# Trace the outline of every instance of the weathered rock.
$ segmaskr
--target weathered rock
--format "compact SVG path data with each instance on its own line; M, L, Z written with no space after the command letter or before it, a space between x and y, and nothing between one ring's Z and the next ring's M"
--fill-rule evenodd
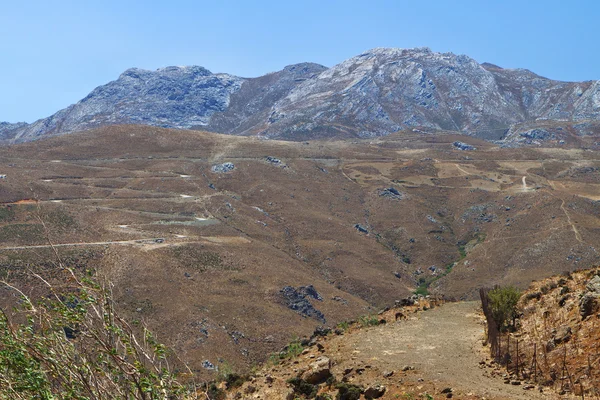
M308 366L311 368L302 375L302 379L308 383L313 385L318 384L325 382L328 378L332 376L331 369L331 360L327 357L321 356Z
M385 393L387 388L383 385L379 384L375 384L367 387L364 392L364 395L366 399L374 399L382 397Z
M354 226L359 232L367 234L369 233L368 229L360 224L355 224L355 226Z
M234 163L229 162L225 162L225 163L214 165L210 168L213 173L226 173L232 171L235 167Z
M582 319L584 319L593 314L597 312L600 307L599 302L599 297L592 293L585 293L581 298L579 303L580 311L580 315Z
M453 144L454 147L460 150L467 151L471 151L476 150L476 147L473 146L463 142L457 141L453 142Z
M270 156L266 156L265 159L266 161L275 166L282 168L287 168L287 165L280 160L280 159Z
M556 331L553 338L555 343L557 344L564 343L569 341L572 335L572 331L571 327L564 325L559 327Z
M133 123L175 128L190 128L201 127L212 131L236 134L258 134L262 137L301 140L319 137L373 137L419 126L418 132L435 129L463 131L488 140L503 140L506 145L518 145L547 140L565 140L569 131L582 136L598 133L600 82L561 82L544 78L524 69L505 69L489 64L480 64L467 56L434 52L427 48L406 49L378 48L370 50L330 68L310 63L297 64L258 78L246 79L226 74L214 74L199 66L161 68L155 71L128 69L116 80L95 89L81 101L48 117L29 124L0 124L0 140L13 141L33 140L48 134L62 134L114 124ZM569 129L536 126L549 119L571 121Z
M600 295L600 276L596 275L586 284L586 290L587 292L595 294Z
M410 298L399 299L401 300L396 300L395 303L396 306L403 306L401 307L411 306L415 304L415 300L414 299L409 297Z
M210 362L211 361L206 360L204 360L201 364L203 368L210 370L213 370L217 368Z
M387 187L389 188L382 189L380 190L379 195L379 196L396 200L401 200L404 198L404 194L400 192L396 189L393 187Z
M290 286L285 286L280 292L287 307L306 317L314 318L325 324L326 320L324 314L313 306L310 301L306 298L307 296L318 300L322 300L322 298L310 284L309 286L296 289Z

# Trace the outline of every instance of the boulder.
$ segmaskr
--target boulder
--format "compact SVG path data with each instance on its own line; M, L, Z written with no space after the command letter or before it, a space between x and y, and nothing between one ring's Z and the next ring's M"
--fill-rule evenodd
M596 275L587 283L586 288L587 292L592 293L599 295L600 295L600 276Z
M586 293L581 297L579 305L580 309L580 315L582 319L584 319L593 314L599 309L599 305L598 296L594 294L590 293Z
M314 385L322 383L332 376L331 369L331 361L328 357L320 356L314 362L309 365L310 369L303 374L302 379L308 383Z
M453 146L459 150L468 151L476 150L477 149L473 146L463 142L458 141L454 141L456 142L453 142Z
M383 385L379 384L375 384L370 386L365 389L364 394L365 398L368 399L374 399L382 397L385 393L387 388Z
M571 327L564 325L559 327L554 335L554 342L557 344L567 342L570 340L572 333Z
M225 163L213 165L210 170L214 173L226 173L232 171L235 167L234 163L229 162L225 162Z

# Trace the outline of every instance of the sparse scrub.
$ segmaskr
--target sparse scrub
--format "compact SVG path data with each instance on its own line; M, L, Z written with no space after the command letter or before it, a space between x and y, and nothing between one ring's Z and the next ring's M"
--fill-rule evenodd
M347 331L348 330L350 325L349 324L347 321L343 321L339 323L338 323L336 327L343 330L343 331Z
M296 337L281 351L277 353L273 353L269 358L269 363L276 365L282 360L296 357L300 355L304 349L304 348L299 338Z
M302 379L298 377L293 377L286 382L293 386L294 394L300 394L304 396L309 399L315 398L317 394L318 389L317 385L310 384Z
M514 323L517 316L517 304L521 296L520 290L512 286L506 286L504 287L498 287L488 292L489 303L491 308L492 316L498 327L502 332L510 328L514 328Z
M11 221L14 219L15 215L14 211L10 208L6 207L0 207L0 221L4 222Z
M380 324L379 319L374 315L362 315L364 316L360 316L358 320L361 326L363 327L376 326Z
M359 400L362 393L362 389L358 386L352 384L346 383L340 383L336 385L338 392L336 396L336 400Z
M73 271L66 270L68 286L59 288L52 285L38 275L33 274L48 286L50 295L36 302L27 297L16 287L4 282L6 286L16 291L21 297L20 304L12 315L3 310L0 316L0 399L102 399L117 398L146 400L176 398L192 393L176 380L167 359L167 349L146 329L141 330L139 337L132 327L115 312L110 286L98 284L89 277L78 278Z

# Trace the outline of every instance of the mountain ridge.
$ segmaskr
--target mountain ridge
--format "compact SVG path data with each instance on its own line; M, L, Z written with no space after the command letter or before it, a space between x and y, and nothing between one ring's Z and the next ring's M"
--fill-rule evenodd
M255 78L244 78L224 73L214 73L200 66L166 67L153 71L137 68L127 69L115 80L98 87L82 100L48 117L26 125L3 123L0 127L0 141L10 143L33 140L44 136L63 134L115 124L142 124L168 128L201 129L222 133L294 140L317 138L348 138L382 136L404 129L415 127L454 131L500 141L519 124L541 120L574 121L600 119L600 81L564 82L545 78L525 69L505 69L489 63L480 63L465 55L433 52L430 48L403 49L395 48L374 48L329 68L313 63L301 63ZM513 141L509 134L508 139L514 145L524 144L522 140ZM576 135L583 135L574 127Z

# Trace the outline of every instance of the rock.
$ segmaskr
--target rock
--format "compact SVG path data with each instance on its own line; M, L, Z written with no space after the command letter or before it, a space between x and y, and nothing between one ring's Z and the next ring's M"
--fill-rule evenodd
M383 385L379 384L375 384L366 388L364 392L364 395L366 399L374 399L382 397L385 393L387 388Z
M585 293L581 298L579 303L580 311L580 315L582 319L584 319L593 314L599 309L599 297L592 293Z
M225 163L213 165L210 170L214 173L226 173L232 171L235 167L234 163L229 162L225 162Z
M596 275L586 284L586 290L587 292L595 294L600 295L600 276Z
M199 66L169 67L153 71L129 68L118 79L95 89L82 100L48 117L29 124L0 123L0 140L11 141L33 140L48 134L63 134L118 123L132 123L174 128L204 128L210 131L234 134L257 134L261 137L302 140L340 135L339 126L345 126L347 136L369 137L386 135L404 129L425 132L436 129L455 130L488 140L502 140L506 146L525 144L551 139L563 140L559 128L546 128L548 118L583 122L572 124L576 135L594 135L600 114L597 104L600 83L568 84L551 80L522 69L504 69L488 64L480 64L465 55L435 53L426 48L405 49L377 48L348 59L330 68L310 63L296 64L262 77L246 79L222 73L215 74ZM508 131L498 126L512 126ZM543 126L534 125L541 119Z
M303 374L302 377L303 380L310 384L319 384L325 382L328 378L332 376L331 369L331 361L328 357L320 356L314 362L309 365L310 369Z
M383 377L388 378L393 376L394 375L394 371L384 371L383 373Z
M326 321L324 314L313 306L306 297L310 297L317 300L322 300L322 298L311 284L308 286L302 286L297 289L290 286L285 286L280 292L287 307L306 317L314 318L323 323L327 322Z
M471 151L476 150L476 147L473 146L463 142L457 141L453 142L453 144L454 147L460 150L467 151Z
M409 297L404 299L396 300L395 303L396 306L406 307L407 306L411 306L415 304L415 300Z
M215 370L216 368L210 361L206 360L204 360L201 364L202 367L209 370Z
M316 300L321 301L323 300L322 296L320 295L313 285L310 285L306 286L302 286L298 287L298 292L306 297L309 297Z
M315 338L320 337L324 337L331 333L331 328L324 327L322 326L318 326L313 332L312 336Z
M406 365L402 367L402 371L407 371L414 370L414 367L412 366Z
M453 391L453 389L449 387L445 388L439 393L443 394L452 393Z
M363 226L360 224L355 224L355 230L356 228L359 232L367 234L369 233L368 229Z
M555 333L553 338L555 343L558 344L562 343L567 342L570 340L572 333L571 327L564 325L558 328Z
M275 166L282 168L287 168L287 165L277 158L269 156L266 156L264 160Z
M404 198L404 194L403 194L396 189L392 187L388 187L390 188L381 189L379 193L379 196L396 200L401 200Z

